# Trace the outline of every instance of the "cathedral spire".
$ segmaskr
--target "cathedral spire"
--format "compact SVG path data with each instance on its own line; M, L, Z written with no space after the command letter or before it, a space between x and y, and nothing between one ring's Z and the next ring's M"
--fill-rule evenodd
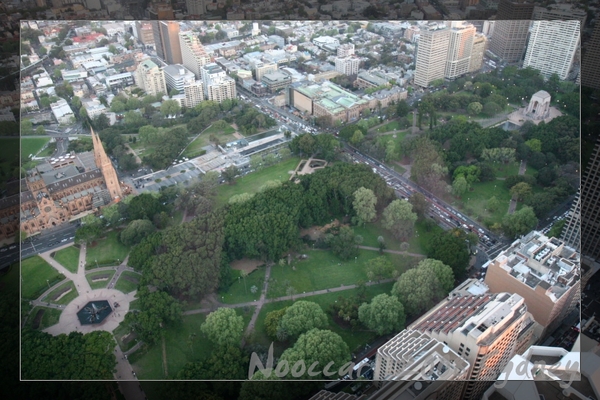
M99 137L94 131L92 127L90 128L93 144L93 148L96 165L101 171L103 175L105 183L110 194L112 200L120 200L122 197L122 193L119 181L115 170L111 162L104 149Z

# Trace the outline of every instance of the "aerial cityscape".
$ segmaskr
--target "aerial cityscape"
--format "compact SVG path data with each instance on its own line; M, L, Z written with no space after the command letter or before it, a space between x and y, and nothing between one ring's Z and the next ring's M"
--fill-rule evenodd
M21 21L20 89L21 131L19 178L5 185L0 204L0 262L7 266L21 260L21 378L27 380L233 380L296 379L313 381L289 390L291 399L512 398L517 394L550 398L563 390L581 398L597 395L596 370L578 360L580 352L599 345L600 327L593 316L600 310L594 285L599 264L580 253L583 237L582 188L598 186L596 173L580 178L583 165L597 165L600 147L581 149L579 84L581 79L580 20L548 21L219 21L173 20L53 21ZM255 387L240 390L223 398L265 398ZM160 394L139 386L142 397L161 398ZM502 380L532 381L521 387Z

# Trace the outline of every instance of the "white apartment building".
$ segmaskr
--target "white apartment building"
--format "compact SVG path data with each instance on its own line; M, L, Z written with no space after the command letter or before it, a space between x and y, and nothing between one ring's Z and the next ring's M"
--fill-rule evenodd
M167 94L167 90L164 73L162 69L158 67L155 63L148 59L141 62L137 67L135 80L137 86L146 91L147 94L155 95L159 93Z
M488 41L485 35L480 33L476 33L473 39L473 43L469 67L469 72L474 72L480 70L483 64L483 59L485 52L487 49Z
M236 98L236 90L235 81L230 77L226 73L222 68L215 63L210 63L203 66L201 70L201 75L207 100L215 101L219 103L226 99L232 99Z
M360 58L349 56L351 57L335 57L335 70L341 74L348 75L354 75L358 74L359 67L360 63Z
M182 59L182 64L196 75L196 79L200 79L201 73L201 68L205 65L211 62L211 59L201 43L197 35L190 31L186 32L180 32L179 37Z
M445 77L449 79L454 79L463 75L469 72L471 54L473 46L473 42L476 31L475 25L462 21L460 22L451 22L450 37L448 52L445 69Z
M50 105L52 112L55 118L59 124L68 124L72 122L75 118L74 114L72 110L66 100L61 98L56 102Z
M347 57L351 56L355 54L355 48L354 44L350 43L340 45L337 49L337 57L344 58L342 57Z
M420 35L417 46L415 68L414 83L422 87L428 87L432 81L444 78L445 74L446 61L450 39L450 30L443 25L439 25L436 23L432 23L425 28L421 29Z
M203 81L199 80L192 83L188 84L183 87L183 93L185 96L185 107L189 108L193 108L205 99L204 86Z
M184 86L188 85L196 81L195 75L189 70L180 64L174 64L163 67L163 71L165 76L165 80L168 90L174 89L180 92L178 93L183 93Z
M529 40L523 64L523 67L531 67L537 69L547 78L554 73L558 74L561 80L566 80L573 64L574 57L580 43L580 21L576 20L561 21L557 20L552 21L533 21L531 27Z
M205 13L205 7L204 0L186 0L186 5L188 13L189 16L202 15Z

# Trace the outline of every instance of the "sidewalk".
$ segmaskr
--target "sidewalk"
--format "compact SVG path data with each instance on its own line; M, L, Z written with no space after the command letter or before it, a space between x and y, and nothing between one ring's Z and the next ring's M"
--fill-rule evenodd
M510 201L508 212L508 214L513 214L516 209L517 205L517 197L513 196ZM523 159L520 164L519 173L517 174L521 176L525 174L527 162Z

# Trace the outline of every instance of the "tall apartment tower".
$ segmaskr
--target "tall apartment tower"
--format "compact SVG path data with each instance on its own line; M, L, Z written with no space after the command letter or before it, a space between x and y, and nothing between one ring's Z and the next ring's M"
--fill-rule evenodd
M139 63L135 76L136 85L145 90L147 94L155 95L159 93L167 94L166 82L163 70L156 65L153 61L147 59Z
M90 128L93 144L94 157L97 167L100 168L106 185L112 200L119 201L122 197L122 192L119 179L118 178L115 170L108 156L107 156L102 144L98 136L90 126Z
M220 66L215 63L210 63L203 66L201 70L201 75L207 100L215 101L220 103L226 99L236 99L236 90L235 81L230 77L226 73Z
M205 13L205 7L204 0L187 0L185 1L188 14L188 16L197 16L204 15Z
M596 89L600 89L600 71L597 66L600 65L600 23L596 23L594 27L594 31L585 48L582 57L582 61L581 84L584 86Z
M600 213L598 209L600 205L600 139L598 139L595 146L585 171L581 177L581 187L579 195L575 205L568 216L561 238L573 247L578 248L582 255L600 262Z
M211 62L211 59L205 50L198 37L193 32L189 31L179 33L179 40L183 62L182 62L184 66L194 73L197 79L201 79L201 68L205 65Z
M156 2L156 1L149 4L148 6L149 20L174 20L175 16L171 4L168 2Z
M152 25L152 23L148 21L135 21L135 28L137 35L138 40L145 46L154 46L155 42L154 39L154 35Z
M462 21L460 22L451 22L449 46L445 69L445 78L454 79L467 73L470 72L471 56L476 29L474 25Z
M158 57L160 58L168 64L182 64L182 57L179 39L179 29L180 31L179 23L175 21L152 21L156 50Z
M534 4L526 1L528 0L500 0L498 4L498 9L494 26L494 32L489 45L489 50L497 56L507 62L512 63L521 61L526 48L529 28L531 19L533 14Z
M183 90L185 97L185 106L188 108L192 108L194 107L204 100L205 97L203 81L198 80L193 83L186 85Z
M444 78L445 74L446 61L450 39L450 30L444 25L439 25L436 23L431 23L425 28L421 30L417 45L414 80L414 83L422 87L428 87L432 81Z
M558 74L561 80L567 79L572 66L574 58L580 42L580 20L572 20L564 21L555 20L551 21L532 21L531 32L523 65L524 68L530 66L536 69L540 70L541 74L548 78L554 73Z
M553 4L543 7L538 6L534 7L533 16L533 20L574 20L576 19L580 21L580 26L584 28L588 13L585 10L577 8L571 4Z
M335 70L340 73L346 75L354 75L358 74L359 67L360 63L360 59L356 57L351 56L349 57L335 57Z
M350 43L340 45L337 49L337 57L344 58L342 57L347 57L351 56L355 54L355 48L354 44Z
M496 379L510 360L522 346L523 341L530 344L533 322L523 298L519 294L501 293L492 294L480 291L482 285L478 281L470 280L461 285L470 287L465 290L453 291L448 298L441 302L426 314L413 323L409 328L424 333L446 345L470 364L466 381L461 387L460 399L480 399L482 394Z
M543 340L549 334L555 330L560 324L572 311L580 298L580 253L575 249L565 245L563 241L557 238L549 238L540 232L534 230L522 238L515 240L509 248L499 254L488 266L485 281L492 292L510 291L519 294L524 298L529 310L540 327L536 329L536 335L539 340Z
M469 72L474 72L480 70L482 66L483 62L483 58L488 45L488 40L484 34L479 33L474 36L473 41L473 46L471 51L471 55L469 67Z

